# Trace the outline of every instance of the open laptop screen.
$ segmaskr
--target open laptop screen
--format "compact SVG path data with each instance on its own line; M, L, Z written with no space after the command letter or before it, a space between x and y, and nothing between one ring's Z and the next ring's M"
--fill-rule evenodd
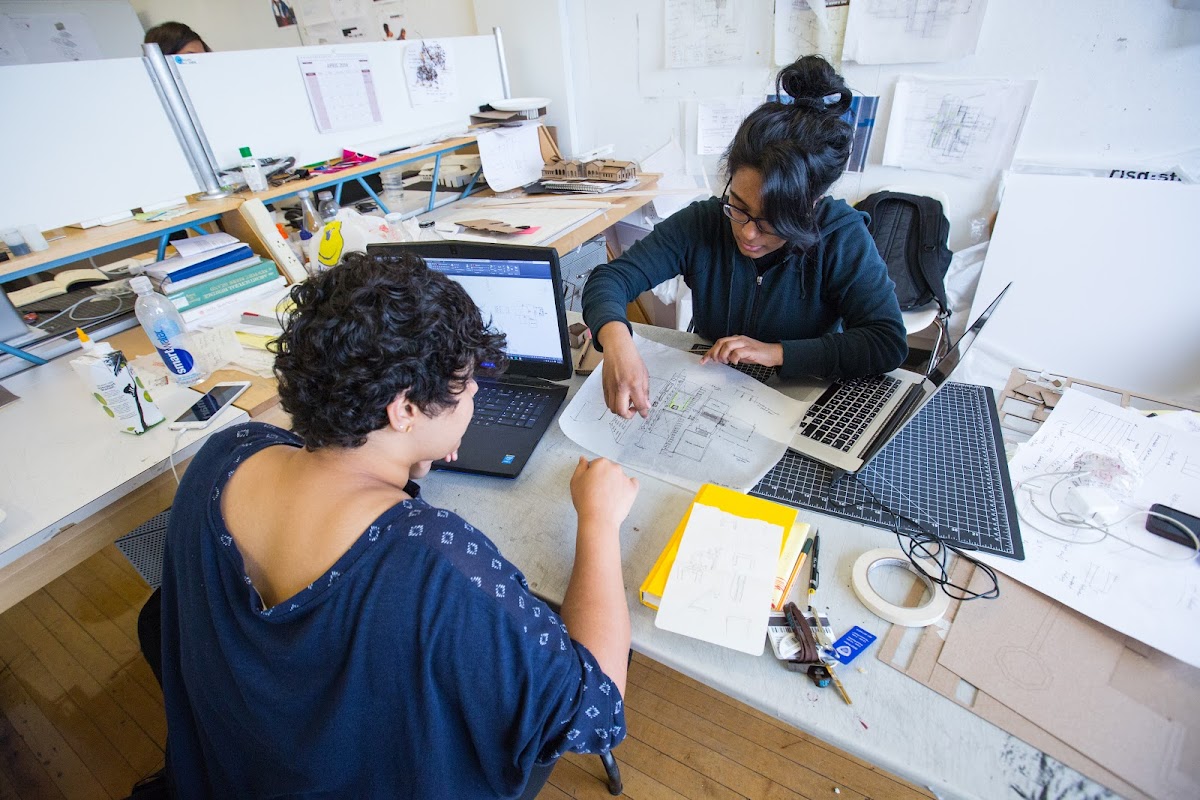
M557 255L555 249L500 244L442 241L437 242L389 243L367 245L369 252L408 252L420 256L429 268L439 271L461 285L480 309L484 320L507 336L506 353L509 359L508 375L559 381L569 378L573 373Z
M426 266L447 275L462 286L480 309L485 322L490 318L493 325L508 336L506 351L514 371L520 370L522 363L532 361L562 363L563 356L559 343L554 287L549 263L542 261L426 257Z

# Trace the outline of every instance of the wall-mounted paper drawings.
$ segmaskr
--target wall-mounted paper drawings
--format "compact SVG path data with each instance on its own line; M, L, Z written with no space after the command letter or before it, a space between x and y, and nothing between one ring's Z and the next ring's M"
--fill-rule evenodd
M727 148L740 124L762 101L760 97L744 96L735 98L712 98L699 101L697 108L697 152L701 155L719 155Z
M298 57L298 60L318 131L322 133L366 127L383 123L368 56L358 55L314 55Z
M742 60L745 44L745 32L741 23L741 0L667 0L665 12L665 67L678 68L737 64Z
M448 40L427 39L410 42L406 47L404 55L404 69L411 102L414 107L457 101L458 96L457 81L452 46Z
M774 22L774 63L778 66L784 66L805 55L820 54L833 63L841 62L847 23L849 0L776 0Z
M850 5L842 57L846 60L866 64L929 62L955 60L974 53L986 7L986 0L856 0Z
M776 563L782 546L783 528L763 521L743 518L712 507L696 504L692 509L655 620L656 627L757 656L764 651Z
M897 80L882 164L906 168L943 172L987 180L1010 164L1036 87L1036 81L1017 81L1001 79L951 79L904 76Z
M86 16L79 13L59 14L0 14L0 65L20 63L41 63L88 60L104 58L99 45Z

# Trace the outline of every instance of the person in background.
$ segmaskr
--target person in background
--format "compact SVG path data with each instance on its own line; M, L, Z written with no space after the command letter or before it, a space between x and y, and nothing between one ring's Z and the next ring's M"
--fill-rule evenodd
M562 752L605 752L625 738L623 707L630 629L620 561L619 529L639 489L614 462L580 458L569 483L578 518L573 569L560 615L532 594L522 574L483 533L453 512L425 502L416 483L436 458L453 459L473 411L474 374L484 364L504 366L503 335L491 330L463 288L410 255L348 253L340 264L292 288L294 308L277 343L275 370L284 409L292 415L293 432L252 421L212 435L194 459L177 492L166 537L161 595L161 671L169 738L167 770L177 797L534 797Z
M211 52L211 48L205 43L199 35L188 26L182 23L171 21L153 27L146 31L144 42L157 44L165 56L181 55Z
M606 405L624 418L650 412L648 373L633 340L625 306L644 291L680 274L693 292L695 332L714 343L701 360L778 366L781 377L848 378L888 372L901 364L907 354L906 334L892 282L867 227L867 215L825 194L842 173L850 153L853 128L842 119L852 96L840 75L820 56L807 56L781 70L776 79L776 93L792 102L766 102L741 123L723 158L729 182L722 197L697 202L671 216L619 258L592 271L582 295L583 314L603 357L603 382Z

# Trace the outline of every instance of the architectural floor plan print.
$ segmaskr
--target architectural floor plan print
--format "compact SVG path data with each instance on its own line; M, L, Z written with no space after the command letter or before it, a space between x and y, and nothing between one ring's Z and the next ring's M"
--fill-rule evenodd
M728 367L713 363L701 366L699 356L637 338L638 348L649 370L651 412L646 419L636 415L629 421L608 411L603 399L602 370L594 371L560 417L561 429L574 441L600 455L693 490L706 481L746 491L780 459L802 415L802 404Z

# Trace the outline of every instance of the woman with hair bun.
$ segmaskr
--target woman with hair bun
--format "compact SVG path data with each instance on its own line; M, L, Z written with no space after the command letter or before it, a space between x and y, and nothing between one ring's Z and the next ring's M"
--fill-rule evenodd
M841 76L820 56L806 56L781 70L776 79L776 93L791 102L764 102L743 121L722 158L729 180L722 197L696 202L665 220L618 259L593 271L583 291L583 314L604 354L603 377L606 405L624 418L650 412L648 372L636 349L625 306L645 290L681 274L694 294L694 331L714 343L701 362L777 366L782 377L850 378L887 372L899 366L907 354L906 335L892 282L867 227L868 216L844 202L824 195L843 172L850 153L853 129L842 119L852 96Z

